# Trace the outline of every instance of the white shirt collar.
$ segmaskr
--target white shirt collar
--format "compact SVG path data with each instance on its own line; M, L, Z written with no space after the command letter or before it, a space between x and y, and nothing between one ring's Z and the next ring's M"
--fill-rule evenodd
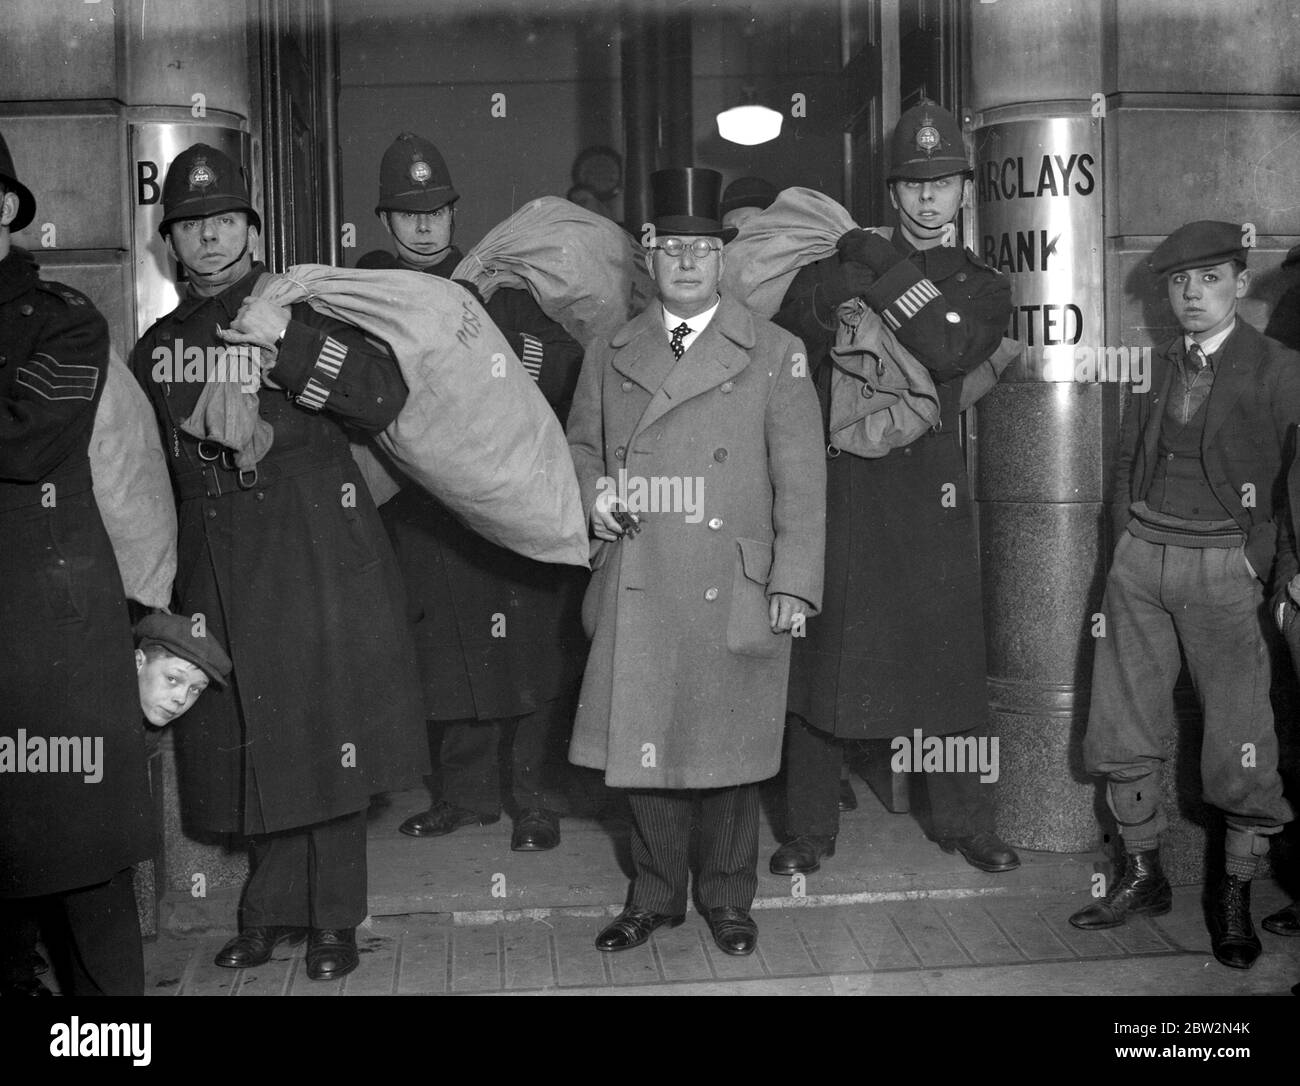
M1207 357L1214 354L1222 345L1235 328L1236 324L1236 317L1229 326L1198 345ZM1191 345L1194 341L1192 336L1185 334L1184 340L1185 351L1190 351Z

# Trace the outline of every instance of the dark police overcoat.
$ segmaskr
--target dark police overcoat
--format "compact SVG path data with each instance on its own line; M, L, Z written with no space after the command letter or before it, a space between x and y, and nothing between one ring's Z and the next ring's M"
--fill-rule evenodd
M97 884L150 855L153 839L143 732L127 606L117 564L92 492L88 446L108 367L109 339L105 320L82 294L68 287L38 280L36 265L25 252L15 249L0 263L0 739L14 742L0 758L0 897L36 896ZM82 772L51 772L52 759L37 773L31 757L57 739L79 743ZM71 753L65 741L59 765Z
M379 510L390 532L410 598L411 615L429 715L437 720L496 719L531 713L549 701L572 692L582 672L587 647L580 620L582 595L589 577L586 570L534 561L489 542L463 525L442 503L418 486L409 483ZM563 425L566 419L582 363L582 349L559 324L549 319L526 290L498 289L484 307L536 381ZM359 268L400 267L391 253L376 251L361 257ZM446 258L426 273L447 278L463 258L454 247Z
M957 405L962 377L989 356L1004 336L1010 313L1009 281L966 249L941 247L918 251L896 230L892 242L904 259L877 280L865 297L930 372L941 400L941 427L877 460L844 453L828 456L826 579L822 614L808 623L808 637L794 642L788 707L819 729L843 738L888 738L920 728L930 734L947 734L984 724L987 714L984 622L973 498L959 438ZM824 412L829 402L828 352L834 341L835 317L818 300L834 296L842 269L836 256L801 269L773 321L801 337L808 347ZM943 294L939 299L919 283L924 276Z
M235 668L230 690L209 689L176 728L181 795L185 811L199 826L212 831L258 833L304 826L366 808L371 794L416 783L428 767L417 671L401 581L389 541L349 450L348 431L377 432L397 416L408 392L395 360L352 327L299 304L291 308L292 318L270 377L284 389L261 388L259 414L274 427L274 443L254 475L227 470L216 447L183 434L179 425L192 411L202 386L197 382L156 380L170 351L217 346L216 328L227 328L264 269L257 264L249 275L213 299L191 295L147 331L136 347L131 363L157 414L177 489L179 517L177 600L183 613L199 615L227 648Z

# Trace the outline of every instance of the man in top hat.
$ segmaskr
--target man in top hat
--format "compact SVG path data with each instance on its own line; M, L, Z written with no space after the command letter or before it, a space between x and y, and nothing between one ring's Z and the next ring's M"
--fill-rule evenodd
M349 434L379 431L395 419L408 393L395 358L348 324L319 314L305 303L283 308L251 293L266 269L254 256L261 224L239 165L215 148L197 143L175 157L164 180L161 234L188 278L180 305L149 328L136 346L131 364L157 415L179 501L177 609L226 646L235 666L231 685L210 690L176 734L181 795L192 823L206 830L249 837L252 870L243 895L240 933L217 954L216 964L236 969L264 963L278 942L308 940L306 970L313 979L337 979L358 964L354 928L367 916L365 815L371 794L407 785L427 764L420 728L418 673L405 614L404 590L389 542L349 448ZM257 420L271 429L271 447L253 467L240 467L231 448L192 436L182 424L194 414L209 373L187 364L196 351L211 358L229 343L259 347L261 388L256 397Z
M423 488L411 484L381 507L407 585L430 725L429 738L436 765L429 782L432 806L402 822L400 831L414 837L440 837L467 825L497 823L502 806L498 751L508 756L514 819L511 847L517 851L547 851L560 843L559 817L544 802L543 773L549 738L569 726L586 647L579 622L587 571L537 562L490 543L470 530ZM357 265L364 268L405 268L448 279L463 257L453 242L458 195L441 152L429 140L403 132L383 154L377 214L393 238L394 252L368 252ZM484 306L563 424L581 368L582 349L559 324L549 319L526 289L498 289Z
M1266 589L1275 582L1282 589L1295 569L1295 556L1276 553L1287 434L1300 415L1300 356L1261 335L1236 315L1250 282L1241 226L1229 222L1199 221L1178 228L1148 258L1151 270L1166 281L1168 300L1183 331L1154 355L1150 391L1135 395L1124 417L1112 512L1117 541L1102 603L1107 635L1096 639L1089 721L1084 743L1086 769L1107 779L1107 799L1126 855L1125 871L1102 898L1069 918L1083 930L1116 927L1133 915L1162 915L1171 909L1171 889L1160 867L1159 838L1166 825L1160 782L1172 691L1184 657L1201 705L1204 726L1200 763L1203 798L1226 817L1224 869L1210 902L1209 923L1213 953L1226 966L1249 969L1262 950L1250 917L1250 884L1273 836L1294 816L1277 770L1278 746L1270 697L1270 651L1264 635Z
M840 818L840 776L846 740L880 740L957 734L978 744L986 735L988 710L982 591L973 499L959 433L962 378L984 362L1000 343L1011 311L1009 281L958 242L958 214L972 201L971 169L958 119L933 103L922 103L902 115L891 139L887 183L899 223L887 236L855 229L839 240L839 254L801 269L774 320L806 341L824 411L829 411L836 310L847 299L860 296L929 371L940 400L940 422L912 443L875 460L837 451L829 455L826 589L823 612L795 644L791 672L786 758L787 840L770 859L770 870L783 875L814 872L834 853ZM995 832L992 790L973 766L966 772L945 771L924 774L933 838L983 872L1006 872L1019 866L1019 857ZM941 498L953 486L955 504Z
M775 200L778 194L776 187L766 180L756 177L742 177L730 183L723 192L720 207L722 225L729 229L738 229L745 222L770 206Z
M133 644L125 594L116 559L92 492L89 443L110 360L108 324L86 297L73 288L40 279L34 259L10 239L35 217L36 198L19 179L5 141L0 137L0 692L0 990L7 994L49 994L31 973L32 916L45 913L47 941L66 968L65 991L88 995L143 995L143 958L131 871L154 847L140 708L129 669Z
M801 342L718 292L728 231L718 219L719 174L711 170L678 168L653 173L654 232L646 259L660 299L588 354L570 415L569 442L592 532L599 542L583 612L593 639L569 753L574 763L603 770L608 785L626 790L634 817L632 886L624 913L598 935L597 947L612 952L639 945L660 925L681 923L686 912L691 828L698 808L699 846L695 893L719 948L729 954L749 954L758 934L749 912L757 886L758 783L779 770L791 635L820 604L824 529L824 460L816 401Z

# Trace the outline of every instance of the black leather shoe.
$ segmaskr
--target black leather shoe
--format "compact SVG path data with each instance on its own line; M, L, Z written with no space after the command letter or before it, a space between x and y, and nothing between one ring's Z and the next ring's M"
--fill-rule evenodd
M1084 930L1098 930L1116 927L1124 924L1130 915L1157 916L1167 914L1172 909L1172 893L1170 885L1161 868L1158 849L1127 853L1124 873L1112 886L1104 898L1091 904L1070 917L1069 922L1077 928Z
M36 976L0 985L0 996L27 997L52 997L53 993Z
M1283 936L1300 936L1300 900L1261 920L1262 927L1271 933Z
M399 827L400 833L419 838L447 835L462 827L470 825L490 825L500 820L500 813L476 812L450 804L446 801L439 801L426 811L405 820Z
M717 946L727 954L739 956L751 954L757 945L757 928L748 911L733 907L726 906L710 909L705 916Z
M1213 954L1220 963L1235 969L1250 969L1262 951L1262 944L1253 926L1250 915L1250 880L1226 874L1219 884L1210 903L1208 918Z
M990 831L983 831L970 837L942 839L939 843L944 852L959 852L967 862L978 869L988 872L995 873L1013 870L1020 866L1020 859L1013 849Z
M552 812L541 808L525 810L515 822L511 842L511 850L516 851L543 851L555 848L560 843L560 829L558 816Z
M841 779L839 785L838 808L841 813L858 809L858 801L854 790L850 781L846 779Z
M781 846L771 857L769 868L773 874L785 876L810 873L819 870L821 857L834 857L836 837L832 836L812 835L799 835Z
M664 926L675 928L684 922L685 915L671 916L628 907L598 935L595 944L600 951L618 951L642 945L657 928Z
M310 929L306 954L306 973L311 980L333 980L346 975L357 967L359 958L355 943L355 928L341 929Z
M239 969L257 966L269 961L276 946L282 942L292 947L302 942L306 932L302 928L283 926L262 926L248 928L227 942L214 958L215 964L221 967Z

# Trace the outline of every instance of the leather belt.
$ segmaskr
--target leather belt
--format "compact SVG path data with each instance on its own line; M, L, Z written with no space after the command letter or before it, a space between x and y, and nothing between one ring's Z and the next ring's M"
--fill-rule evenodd
M209 462L198 470L188 470L177 475L176 484L180 499L186 501L202 498L213 499L232 494L265 488L280 480L303 474L331 463L335 458L311 448L298 449L263 460L252 469L235 468L231 452L212 442L202 441L198 443L200 458Z

